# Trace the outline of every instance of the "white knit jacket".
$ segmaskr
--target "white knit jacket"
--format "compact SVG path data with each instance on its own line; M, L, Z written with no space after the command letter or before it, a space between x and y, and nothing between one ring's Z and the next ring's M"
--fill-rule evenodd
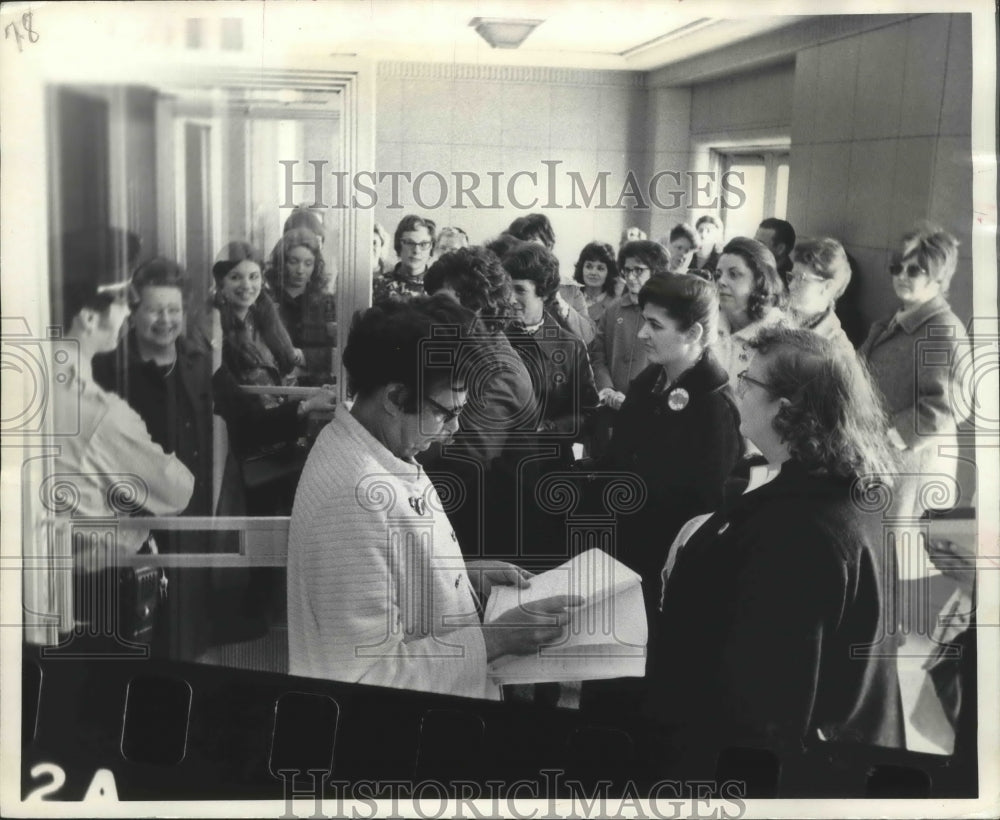
M418 465L397 458L341 406L314 446L302 474L293 509L288 543L288 601L290 673L297 675L482 698L497 698L496 687L486 681L486 652L472 591L459 545L433 485Z

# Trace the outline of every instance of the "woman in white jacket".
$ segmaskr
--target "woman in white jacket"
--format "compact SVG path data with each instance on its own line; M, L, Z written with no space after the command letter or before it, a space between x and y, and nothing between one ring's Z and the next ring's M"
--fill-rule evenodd
M465 384L452 368L435 366L434 349L456 343L432 338L433 326L466 324L472 316L444 294L405 302L388 301L363 313L353 325L343 358L355 400L350 410L341 405L311 451L298 488L291 520L288 551L288 600L290 668L291 674L481 698L497 698L498 689L487 678L487 664L505 654L526 654L558 639L566 622L567 596L549 599L532 612L515 611L483 628L477 613L494 583L525 585L529 573L502 562L465 563L442 502L415 456L435 442L445 442L455 433L466 398Z

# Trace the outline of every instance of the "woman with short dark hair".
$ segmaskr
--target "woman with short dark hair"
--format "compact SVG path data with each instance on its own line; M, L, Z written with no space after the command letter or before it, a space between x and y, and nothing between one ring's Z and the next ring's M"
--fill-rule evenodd
M532 614L522 610L501 617L483 630L476 608L487 600L492 584L524 585L529 573L502 562L465 563L440 497L415 458L435 443L444 443L457 433L472 375L459 362L464 339L452 332L468 324L471 315L445 294L408 301L390 300L355 316L343 357L354 405L340 408L321 433L304 469L289 528L287 582L290 673L295 675L477 698L498 699L498 687L487 678L489 662L505 655L537 653L539 645L559 641L568 618L565 607L581 600L574 595L542 600Z
M526 242L538 242L551 251L555 244L555 233L550 221L546 215L539 213L533 213L525 216L519 217L512 221L506 232L519 239Z
M740 375L737 399L742 431L768 460L746 492L710 515L688 523L674 544L666 566L662 607L647 669L650 715L667 728L689 763L699 760L713 766L720 747L747 746L797 754L804 742L826 739L895 746L903 744L903 725L893 643L884 639L885 579L895 571L891 557L884 556L881 513L870 512L872 498L884 493L896 470L876 389L854 354L807 330L776 327L762 329L752 344L756 355Z
M720 219L713 215L709 214L701 216L694 225L698 235L698 246L695 253L692 257L689 268L714 271L721 255L722 245L723 225Z
M580 338L585 344L589 344L594 336L594 325L590 318L586 305L580 290L567 282L547 298L549 308L554 318L566 329ZM556 239L553 227L547 216L540 213L533 213L513 220L506 233L524 242L539 244L549 251L553 251ZM496 251L502 259L507 251Z
M645 500L638 510L618 520L615 548L617 557L641 575L647 614L651 630L655 629L661 572L670 542L685 520L721 507L726 481L741 455L742 441L739 431L739 418L726 375L711 350L717 337L718 299L713 283L683 273L652 277L638 293L643 319L637 336L650 364L632 381L623 404L617 415L608 451L594 463L599 470L637 474L645 488ZM584 685L584 708L615 714L640 707L645 681L617 680Z
M596 325L609 303L618 296L623 283L619 276L615 252L609 244L595 241L587 244L582 250L575 265L574 278L581 288L589 316Z
M185 272L175 261L162 257L157 257L140 265L132 276L128 293L131 312L128 332L119 342L114 352L95 356L93 362L94 379L105 389L117 393L142 417L153 440L168 453L175 453L195 477L195 490L185 511L186 515L212 515L215 511L213 504L213 468L211 388L212 358L207 346L185 335L188 282ZM172 533L165 533L163 541L169 540Z
M689 267L695 251L698 245L698 236L693 227L687 223L682 222L674 226L667 237L661 241L670 255L669 271L673 273L682 273Z
M651 277L666 274L669 266L669 257L664 247L658 243L646 240L634 240L624 244L618 253L617 268L625 283L625 290L620 297L609 304L597 325L597 332L589 347L601 403L612 411L619 410L629 384L648 364L644 348L638 341L637 334L642 323L641 312L638 303L638 293Z
M411 214L403 217L397 226L393 238L393 247L399 260L393 268L379 276L373 277L373 304L391 298L405 300L424 293L422 278L428 267L435 247L437 224L429 218Z
M644 577L646 589L655 591L669 542L683 523L695 515L715 509L721 502L724 483L740 457L742 446L737 413L726 375L711 349L717 337L719 303L714 284L682 273L650 278L638 295L643 320L637 335L650 363L631 383L617 418L608 451L599 464L604 468L634 471L644 479L649 496L644 509L621 524L620 557Z
M559 443L562 463L567 464L573 460L571 445L582 438L582 408L595 406L597 401L592 369L586 347L580 338L558 323L549 309L549 304L559 285L558 259L540 244L526 243L507 254L501 262L511 278L514 301L519 307L525 335L536 342L541 356L534 368L543 375L537 384L538 397L541 408L541 430L549 440ZM523 350L528 347L511 335L514 346Z
M461 305L471 311L492 330L503 330L514 316L514 306L511 295L511 283L509 275L494 252L478 245L454 250L450 258L446 255L436 260L424 277L424 286L427 293L431 295L443 290L454 296Z

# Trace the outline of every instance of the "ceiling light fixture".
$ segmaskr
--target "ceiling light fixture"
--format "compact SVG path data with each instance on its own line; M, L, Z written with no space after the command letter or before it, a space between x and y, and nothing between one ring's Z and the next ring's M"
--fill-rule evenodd
M535 20L475 17L468 24L475 28L476 32L493 48L517 49L538 25L544 22L543 20Z

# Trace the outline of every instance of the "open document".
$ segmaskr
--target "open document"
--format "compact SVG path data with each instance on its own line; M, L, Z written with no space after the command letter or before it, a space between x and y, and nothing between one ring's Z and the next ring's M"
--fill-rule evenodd
M532 578L528 587L495 586L486 605L483 629L509 610L520 609L531 613L533 602L560 595L580 595L584 600L583 604L570 610L570 619L566 633L559 643L540 647L535 655L501 657L490 665L489 675L498 683L534 683L644 676L645 669L647 626L640 576L602 550L592 548L560 566Z

